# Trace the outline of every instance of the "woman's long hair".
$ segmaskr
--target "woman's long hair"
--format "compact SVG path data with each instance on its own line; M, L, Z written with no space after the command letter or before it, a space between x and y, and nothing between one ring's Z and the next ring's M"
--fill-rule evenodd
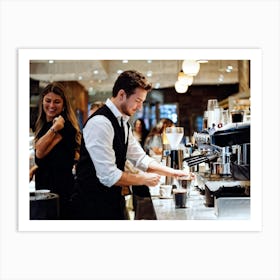
M171 127L174 126L174 122L171 119L167 118L162 118L151 130L148 136L149 137L153 136L154 135L160 135L165 131L163 130L167 127Z
M35 126L35 143L38 139L38 134L47 120L46 119L46 115L43 109L43 100L45 95L51 92L55 93L63 99L63 104L64 108L62 114L65 119L65 120L69 120L75 129L76 131L75 142L76 140L76 151L79 152L81 141L81 134L77 118L68 98L66 97L65 92L65 88L62 83L57 82L53 82L53 83L48 84L42 91L40 95L39 104L38 117Z
M145 149L146 153L150 153L149 152L150 141L156 136L161 136L159 137L164 138L166 137L164 131L166 127L171 127L175 125L173 121L171 119L167 118L162 118L150 131L147 136L144 145L144 151ZM165 139L164 140L165 142Z

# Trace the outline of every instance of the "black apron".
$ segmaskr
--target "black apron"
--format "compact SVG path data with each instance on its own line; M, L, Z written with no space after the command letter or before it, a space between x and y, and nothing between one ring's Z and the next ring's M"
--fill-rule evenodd
M122 188L116 185L109 187L103 185L97 177L95 167L85 146L84 139L82 138L79 163L78 161L76 172L77 177L76 178L75 191L72 197L71 203L72 205L72 218L75 219L104 220L122 220L127 219L125 200L121 193ZM120 133L121 128L117 119L108 107L105 105L97 110L90 118L96 115L103 115L110 120L114 129L113 148L115 152L116 164L119 169L123 171L125 165L128 141L125 142ZM83 125L86 126L87 122Z

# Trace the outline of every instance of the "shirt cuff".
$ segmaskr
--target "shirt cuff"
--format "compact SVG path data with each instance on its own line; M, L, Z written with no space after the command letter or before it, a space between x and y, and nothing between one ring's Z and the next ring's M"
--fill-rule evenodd
M143 171L146 171L148 168L150 164L150 163L155 162L156 162L156 160L152 158L147 155L145 155L145 156L136 167Z
M116 169L115 171L110 174L110 176L102 177L98 177L98 178L102 184L108 187L110 187L116 184L120 179L122 175L122 171L120 169Z

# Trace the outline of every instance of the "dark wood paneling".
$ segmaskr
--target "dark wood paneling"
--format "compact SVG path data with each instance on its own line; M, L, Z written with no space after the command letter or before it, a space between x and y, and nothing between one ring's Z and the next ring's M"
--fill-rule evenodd
M169 103L178 102L179 106L179 125L185 127L185 135L193 135L194 131L197 131L198 129L196 122L197 117L203 117L203 113L207 110L207 103L208 99L217 99L220 101L235 93L239 92L238 91L239 84L232 84L228 85L219 85L197 86L190 86L187 93L181 94L177 93L174 88L170 88L162 89L161 91L164 97L164 103Z

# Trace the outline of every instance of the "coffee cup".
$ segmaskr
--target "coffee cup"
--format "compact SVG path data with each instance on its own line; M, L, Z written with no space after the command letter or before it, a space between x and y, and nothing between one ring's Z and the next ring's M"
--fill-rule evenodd
M160 192L160 197L167 198L171 197L172 191L172 185L161 185L160 187L159 194Z
M159 196L160 194L160 184L158 184L155 186L149 187L150 192L151 196Z
M174 189L173 192L174 200L175 204L175 208L186 208L187 196L187 190L185 189Z
M50 192L50 190L44 189L39 189L41 190L36 190L35 193L35 198L36 200L40 200L47 199L48 195Z
M231 112L231 116L232 122L233 123L243 122L244 115L244 111L242 110L235 110Z

